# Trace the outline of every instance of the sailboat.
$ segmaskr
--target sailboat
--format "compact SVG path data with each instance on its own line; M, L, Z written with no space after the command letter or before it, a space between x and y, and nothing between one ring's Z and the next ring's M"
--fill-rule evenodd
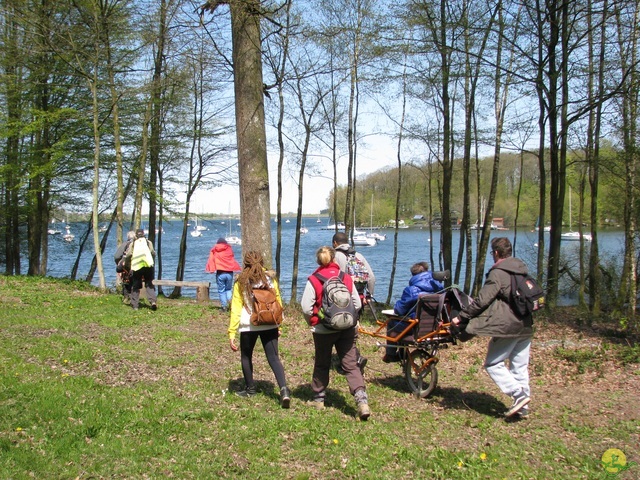
M230 202L229 204L229 232L228 236L225 237L226 242L231 245L242 245L242 241L240 237L232 234L231 230L232 220L230 216Z
M62 232L57 228L55 219L52 219L51 222L51 228L48 229L48 234L50 235L54 235L59 234Z
M191 230L190 235L193 237L201 237L202 235L202 231L198 229L198 225L195 225L193 230Z
M199 220L198 216L196 214L195 219L195 230L200 231L204 231L208 230L208 228L200 223Z
M368 236L367 236L366 232L357 230L355 227L356 223L355 218L355 210L354 213L354 220L353 225L354 225L352 241L353 239L353 246L377 246L377 240Z
M66 228L66 232L63 236L63 239L67 242L71 242L74 240L75 236L70 231L70 226L68 225L66 225L65 230Z
M561 234L561 240L576 241L580 240L581 238L585 241L592 241L592 236L589 234L583 234L581 236L580 232L576 232L572 230L572 202L571 204L572 196L572 191L570 186L569 191L569 213L570 211L569 220L569 225L570 231Z
M377 246L377 240L368 236L363 232L354 232L353 239L353 246Z
M201 231L207 231L208 229L209 228L204 225L200 224L197 217L196 218L196 230Z

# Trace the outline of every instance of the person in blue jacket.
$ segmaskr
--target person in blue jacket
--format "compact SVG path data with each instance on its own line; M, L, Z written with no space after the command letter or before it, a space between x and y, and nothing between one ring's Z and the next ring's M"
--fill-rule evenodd
M412 266L410 270L412 275L408 286L404 288L401 298L394 304L394 313L398 316L411 318L415 318L416 314L416 306L419 296L426 293L436 293L442 290L444 287L442 283L434 279L427 262L418 262ZM395 362L400 360L397 350L394 346L387 346L383 361L386 363ZM395 321L390 321L387 327L388 336L397 325L403 323Z

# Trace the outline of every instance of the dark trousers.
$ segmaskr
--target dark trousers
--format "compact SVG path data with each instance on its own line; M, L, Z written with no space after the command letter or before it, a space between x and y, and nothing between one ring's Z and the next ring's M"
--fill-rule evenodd
M278 328L273 328L264 330L240 332L240 341L241 363L246 388L254 388L253 367L252 357L254 348L259 337L263 346L267 360L276 378L279 388L286 387L286 381L284 368L278 354L278 341L279 335Z
M152 304L157 303L157 298L153 283L154 275L154 267L144 267L139 270L131 272L131 304L133 308L137 308L139 305L139 301L140 291L142 287L142 283L144 282L148 301Z
M357 364L356 341L356 327L347 330L337 331L333 333L324 334L314 333L313 336L315 348L315 358L312 383L312 388L315 399L324 398L325 391L329 383L329 376L331 365L331 356L334 345L343 369L345 372L347 382L352 396L357 390L365 388L364 379L360 370Z

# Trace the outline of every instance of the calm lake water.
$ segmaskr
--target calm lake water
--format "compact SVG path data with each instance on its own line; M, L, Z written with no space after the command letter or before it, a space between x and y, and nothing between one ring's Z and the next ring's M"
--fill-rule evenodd
M433 245L434 270L440 269L439 260L440 231L434 229L431 237L428 229L411 229L399 229L397 264L392 299L399 298L410 277L410 266L419 261L427 261L431 264L431 246ZM199 238L188 235L185 280L194 281L201 280L215 282L215 276L204 271L210 250L218 238L229 233L229 220L205 221L200 222L209 228ZM298 299L304 289L307 276L316 268L315 253L318 247L331 244L333 230L325 230L326 218L320 223L307 219L304 224L310 231L301 238L298 272ZM378 230L387 237L372 247L357 247L358 251L364 254L374 270L377 279L375 296L381 301L385 300L388 294L394 246L394 230ZM66 243L60 235L50 235L48 275L55 277L69 277L79 249L78 242L86 226L82 224L71 224L71 231L76 236L74 242ZM280 283L283 297L287 302L291 296L292 263L296 226L293 217L288 224L283 222L281 259L282 263ZM179 221L165 222L162 246L163 278L170 279L175 278L181 229ZM620 258L623 250L623 236L621 231L608 230L599 233L599 242L602 258ZM537 233L518 230L515 255L524 260L532 270L535 263ZM114 228L109 237L103 259L107 286L115 286L116 277L113 257L116 247ZM84 251L79 264L78 279L86 278L93 255L93 242ZM577 255L580 242L563 242L563 254ZM491 231L491 237L505 236L514 241L514 231ZM459 232L454 231L454 261L456 257ZM237 261L241 261L242 247L233 246ZM183 296L195 297L195 289L183 289ZM237 219L231 219L232 228L236 231L240 230ZM275 251L276 225L272 221L272 235ZM492 260L484 255L485 271L490 267ZM212 287L211 298L216 298L216 290ZM563 303L571 303L571 298L565 298ZM171 289L165 289L165 293L170 293ZM93 283L97 285L98 281L94 278ZM475 246L475 231L473 235Z

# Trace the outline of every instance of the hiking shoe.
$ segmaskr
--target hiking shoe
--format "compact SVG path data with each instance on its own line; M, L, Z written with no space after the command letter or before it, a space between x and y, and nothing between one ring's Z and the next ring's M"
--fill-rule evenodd
M368 403L366 403L362 402L357 405L357 408L358 416L361 421L365 421L370 417L371 413Z
M246 389L239 391L235 392L236 395L240 397L247 398L252 397L256 395L256 391L255 388L246 388Z
M364 371L366 366L368 362L368 359L365 357L360 356L357 360L357 364L362 374L363 375L364 375Z
M290 406L290 401L291 401L289 389L285 386L280 389L280 403L282 408L287 410Z
M151 310L156 311L157 309L157 304L155 303L154 302L151 306Z
M530 397L522 390L517 394L513 396L513 403L505 415L508 418L519 412L524 407L530 402Z
M523 406L516 414L516 416L521 419L524 419L529 417L530 411L528 407L529 406Z

